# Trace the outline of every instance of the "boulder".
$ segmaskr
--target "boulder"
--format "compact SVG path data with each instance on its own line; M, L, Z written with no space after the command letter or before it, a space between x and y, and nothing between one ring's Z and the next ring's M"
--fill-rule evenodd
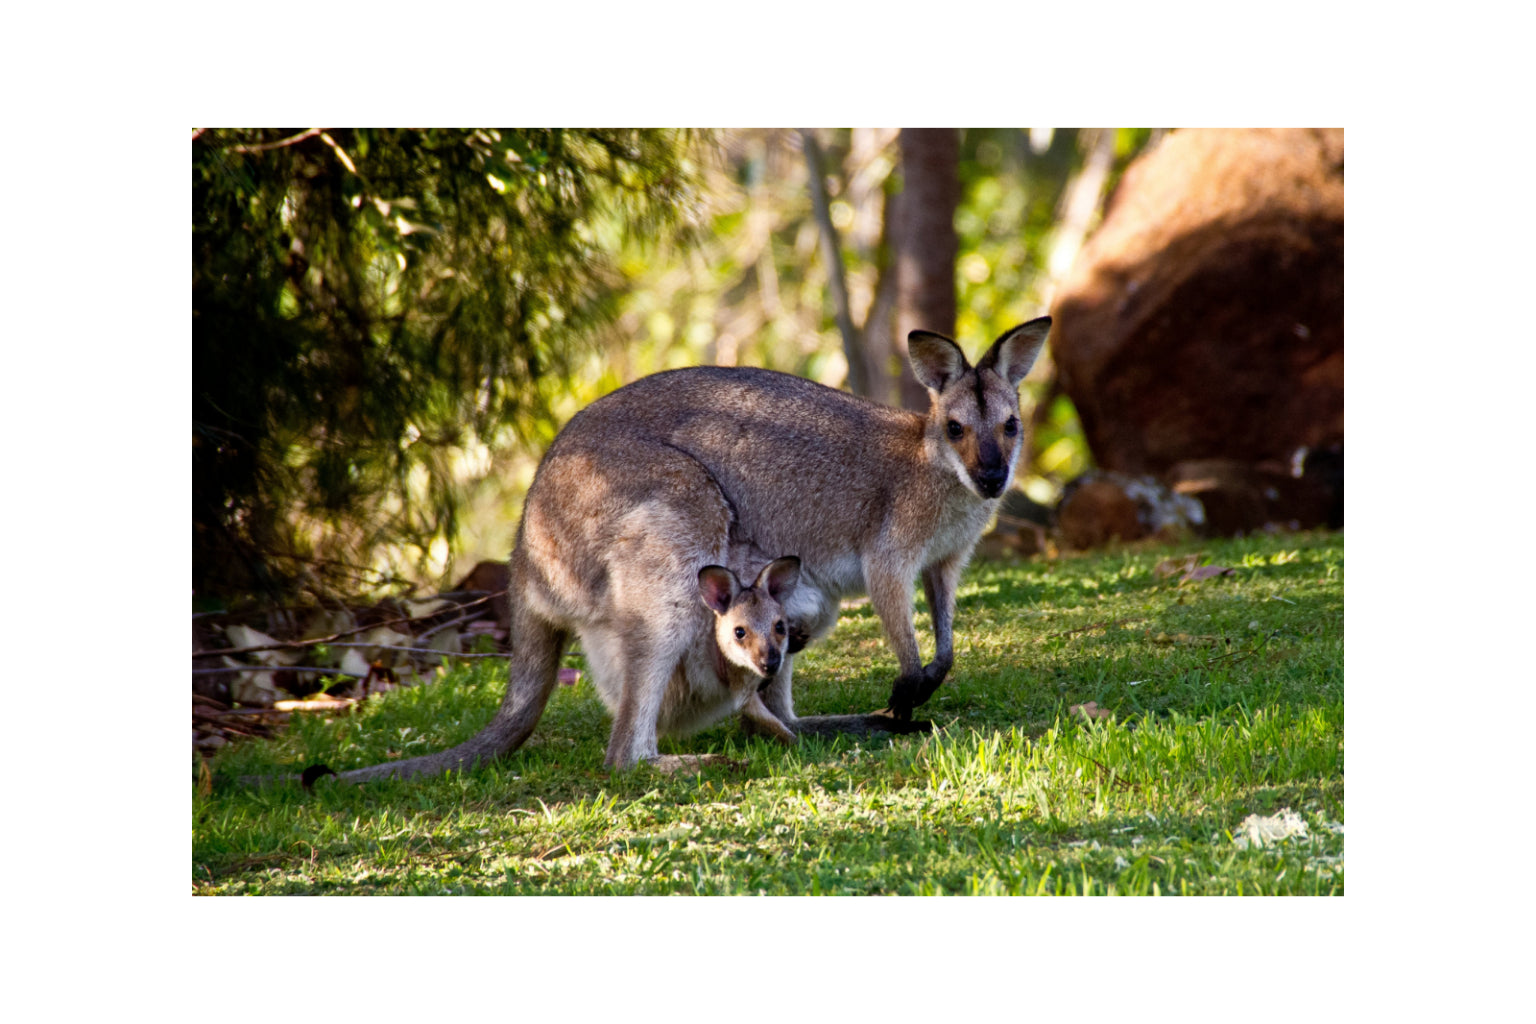
M1176 492L1155 478L1094 470L1084 474L1066 485L1056 511L1056 533L1064 547L1079 550L1095 548L1115 540L1127 542L1153 536L1172 539L1203 530L1205 513L1199 501Z
M1273 524L1291 528L1342 527L1342 452L1332 453L1309 453L1290 467L1267 461L1254 463L1222 459L1191 460L1175 464L1164 476L1175 493L1197 499L1203 508L1208 535L1231 535L1251 532ZM1319 469L1324 462L1336 458L1340 478Z
M1192 129L1173 132L1128 167L1099 226L1057 295L1051 344L1062 388L1075 404L1094 458L1101 469L1163 476L1176 464L1192 460L1288 463L1298 449L1341 447L1343 436L1343 131L1338 129Z

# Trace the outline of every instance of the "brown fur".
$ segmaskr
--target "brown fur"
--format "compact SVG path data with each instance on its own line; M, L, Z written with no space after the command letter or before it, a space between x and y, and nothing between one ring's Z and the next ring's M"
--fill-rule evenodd
M908 344L914 371L931 393L928 416L879 405L796 377L758 369L703 367L658 373L621 388L580 411L550 445L528 493L511 563L511 671L506 697L491 724L472 740L439 754L342 773L353 780L457 769L516 749L532 731L554 687L560 655L573 635L580 635L593 681L615 713L606 762L615 769L658 759L656 738L670 679L687 660L709 656L710 615L697 598L697 572L706 565L728 565L733 551L793 553L800 559L800 585L786 603L793 631L810 638L831 629L840 597L866 589L900 665L887 713L811 719L795 717L787 663L760 695L764 710L791 734L910 729L911 712L940 684L953 662L954 593L965 563L1007 484L1018 453L1017 388L1045 340L1050 320L1042 318L1004 333L973 369L953 341L925 332L913 332ZM913 584L922 578L936 632L934 659L923 665L912 621Z

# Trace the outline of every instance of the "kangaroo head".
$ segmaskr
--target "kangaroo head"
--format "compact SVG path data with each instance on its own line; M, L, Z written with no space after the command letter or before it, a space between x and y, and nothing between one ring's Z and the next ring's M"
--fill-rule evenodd
M917 380L929 389L931 402L927 431L942 458L965 487L983 499L997 499L1009 485L1023 434L1018 415L1018 388L1039 354L1051 326L1050 317L1042 317L1012 328L999 337L975 366L971 367L957 343L937 333L919 330L908 334L909 359Z
M782 604L799 581L800 561L796 556L776 559L763 568L751 586L743 587L731 569L716 565L705 566L698 574L699 593L703 603L716 614L716 637L720 650L727 660L763 678L771 678L781 665L789 638Z

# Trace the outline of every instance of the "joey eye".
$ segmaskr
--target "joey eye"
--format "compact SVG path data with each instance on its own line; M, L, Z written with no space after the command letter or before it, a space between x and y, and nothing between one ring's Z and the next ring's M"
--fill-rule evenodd
M950 419L947 424L947 432L950 439L957 440L963 436L964 432L963 426L957 421Z
M1019 422L1016 416L1010 416L1003 426L1005 435L1011 437L1017 435L1019 428Z
M775 623L774 628L776 634L783 637L786 633L785 623L782 620Z
M742 627L739 626L734 629L734 635L737 640L741 640L745 638L746 634L746 630Z

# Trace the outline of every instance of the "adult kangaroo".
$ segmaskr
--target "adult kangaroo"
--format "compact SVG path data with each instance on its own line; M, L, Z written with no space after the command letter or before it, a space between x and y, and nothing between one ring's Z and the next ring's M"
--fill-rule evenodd
M574 634L580 637L590 670L617 676L597 682L618 697L605 764L619 769L658 759L657 727L669 679L713 627L699 616L699 570L725 564L744 548L799 558L799 582L784 608L797 647L832 627L841 596L866 591L900 665L885 713L798 719L793 712L790 672L778 671L761 695L768 710L796 735L834 731L913 731L912 710L930 697L952 667L954 595L962 570L1012 476L1019 450L1018 388L1047 338L1051 320L1044 316L1004 332L973 367L953 340L925 330L909 334L909 363L931 397L927 415L891 408L790 375L754 368L698 367L657 373L601 397L572 418L548 448L529 490L510 563L511 653L509 688L493 720L476 737L441 753L340 773L351 781L458 769L514 751L532 733L555 686L560 657ZM913 588L921 576L936 634L933 661L922 664L913 623Z

